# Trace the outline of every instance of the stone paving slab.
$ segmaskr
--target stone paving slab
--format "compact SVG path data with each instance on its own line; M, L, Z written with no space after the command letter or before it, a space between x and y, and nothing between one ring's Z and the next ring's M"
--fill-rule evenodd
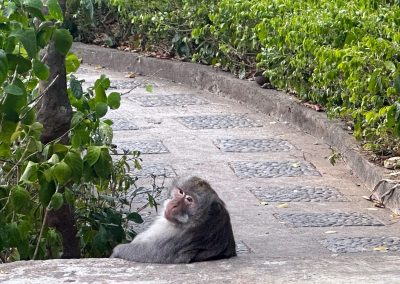
M273 138L263 139L256 139L224 138L213 140L213 142L217 148L224 152L283 152L292 150L294 147L288 141L280 139Z
M166 146L161 142L163 141L155 140L142 140L140 141L135 141L117 142L114 143L117 145L117 153L122 154L126 151L140 151L141 154L156 154L169 153L169 151Z
M321 241L321 244L331 251L337 253L367 252L384 252L388 251L392 252L396 252L400 251L400 237L341 237L339 238L328 238Z
M253 177L262 178L289 177L310 176L320 176L320 174L310 162L286 161L256 161L258 162L250 161L238 161L234 162L231 162L230 165L233 170L238 177L243 178L249 178Z
M254 194L256 198L263 202L340 202L349 201L335 188L322 186L289 185L285 186L278 186L260 187L249 189Z
M229 115L212 115L194 116L190 116L180 117L176 119L188 128L191 129L212 129L235 128L241 128L258 127L262 126L252 119L245 116L246 115L231 114Z
M155 176L158 177L175 177L177 176L172 166L167 164L157 163L153 164L141 164L142 169L140 170L134 169L132 174L134 175L132 176L145 177Z
M338 213L334 212L330 213L302 213L280 213L273 214L279 221L290 227L327 227L350 226L383 226L383 224L368 214L352 212L346 212Z
M208 102L203 99L196 96L184 94L172 94L170 95L156 95L136 96L129 98L132 101L139 103L140 106L147 107L159 107L178 106L195 105L199 105L208 104Z
M111 126L114 132L115 131L119 131L134 130L138 130L139 128L137 125L130 120L125 118L110 118L113 122L113 124Z

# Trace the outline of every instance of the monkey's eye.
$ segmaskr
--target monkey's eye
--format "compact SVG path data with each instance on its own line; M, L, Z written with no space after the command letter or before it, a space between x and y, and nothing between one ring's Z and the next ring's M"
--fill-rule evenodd
M192 203L193 202L193 198L191 196L187 196L186 199L189 203Z
M182 189L178 189L178 193L181 195L184 195L184 193Z

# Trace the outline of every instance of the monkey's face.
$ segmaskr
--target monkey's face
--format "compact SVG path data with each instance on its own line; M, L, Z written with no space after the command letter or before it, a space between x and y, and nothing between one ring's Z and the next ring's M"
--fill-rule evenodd
M173 187L170 199L166 200L165 204L165 208L164 215L167 220L175 224L185 224L189 221L191 216L195 213L198 204L196 196L190 194L186 191L178 187Z

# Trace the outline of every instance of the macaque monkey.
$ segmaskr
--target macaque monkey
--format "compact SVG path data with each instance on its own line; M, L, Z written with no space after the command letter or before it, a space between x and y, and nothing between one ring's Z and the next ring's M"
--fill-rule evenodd
M224 203L206 181L197 177L192 177L176 181L170 191L170 196L164 203L162 212L148 229L140 234L130 243L116 246L111 257L146 263L185 263L226 258L236 256L236 247L229 215Z

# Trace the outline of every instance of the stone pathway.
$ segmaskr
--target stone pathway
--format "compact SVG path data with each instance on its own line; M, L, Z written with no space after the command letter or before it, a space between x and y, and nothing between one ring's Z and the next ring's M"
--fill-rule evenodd
M398 219L387 210L376 208L361 196L369 194L342 161L333 167L327 158L331 153L328 145L292 126L223 97L217 96L206 91L202 92L166 81L140 77L132 79L125 78L124 74L83 65L78 75L91 84L101 73L106 73L112 81L113 90L124 92L135 86L139 87L123 96L121 108L108 114L114 121L114 140L120 154L125 149L142 151L143 170L134 174L139 176L139 185L149 186L154 174L157 183L168 183L177 176L194 175L207 179L225 202L230 212L237 245L238 257L230 260L182 265L155 265L135 264L118 260L94 260L38 262L50 274L42 278L37 268L27 264L23 273L41 280L36 283L56 280L54 269L67 281L110 283L114 282L167 283L171 282L186 283L300 283L384 283L400 281L399 258L400 243ZM23 270L23 263L7 265L4 271L0 265L0 281L11 283L25 276L10 276L10 271ZM143 230L157 214L151 208L142 213L146 222L136 230ZM147 83L153 85L153 92L149 93L144 89ZM145 200L140 199L137 204L139 208Z

